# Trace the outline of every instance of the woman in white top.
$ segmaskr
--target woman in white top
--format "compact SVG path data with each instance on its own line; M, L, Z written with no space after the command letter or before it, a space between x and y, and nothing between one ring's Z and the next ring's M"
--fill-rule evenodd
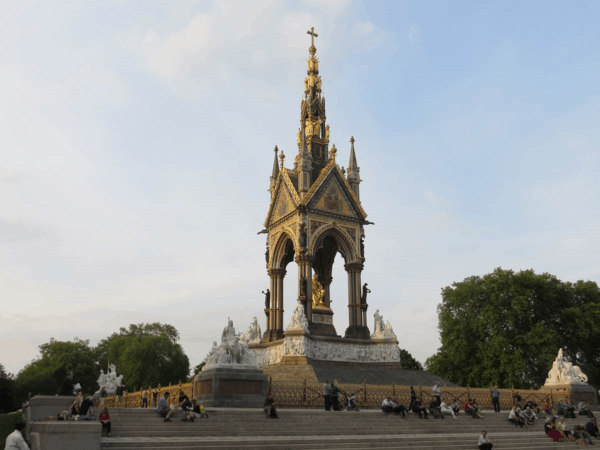
M493 446L493 444L489 439L487 436L487 432L482 430L482 434L479 439L479 443L478 448L481 450L491 450Z
M446 402L442 402L440 406L442 415L443 414L450 415L455 419L457 419L457 418L454 412L450 407L449 409L445 403Z

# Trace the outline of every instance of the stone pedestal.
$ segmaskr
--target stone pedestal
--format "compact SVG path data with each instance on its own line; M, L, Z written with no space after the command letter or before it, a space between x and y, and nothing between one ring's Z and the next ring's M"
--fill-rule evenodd
M333 322L333 311L329 308L321 306L319 307L312 307L312 313L311 322L309 322L309 330L312 335L338 337Z
M199 404L209 407L237 407L242 408L263 407L268 391L268 377L262 370L249 367L242 367L234 365L224 365L216 367L212 367L203 371L194 378L194 396Z
M101 438L102 426L99 421L44 421L32 423L32 431L29 435L32 445L32 450L101 450Z
M599 407L598 396L595 388L586 384L553 384L551 385L546 385L541 389L548 390L559 391L556 393L560 394L560 391L571 391L572 395L572 404L577 407L577 404L583 400L587 400L591 408Z
M34 422L43 421L47 416L56 417L61 412L69 409L69 407L75 398L75 396L35 396L30 399L29 406L26 410L27 434L31 433L32 429L32 425Z

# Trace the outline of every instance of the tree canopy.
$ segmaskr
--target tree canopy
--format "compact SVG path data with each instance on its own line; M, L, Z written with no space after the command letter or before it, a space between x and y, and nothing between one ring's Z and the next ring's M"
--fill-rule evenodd
M13 410L13 398L14 380L14 376L10 373L6 372L4 366L0 363L0 409L5 413L9 412Z
M96 356L101 367L106 368L109 363L115 364L119 373L124 375L123 379L130 391L138 390L142 387L155 386L159 383L165 385L187 379L190 371L190 363L181 346L178 342L179 334L173 326L159 323L130 325L128 329L122 327L119 332L99 342L95 350Z
M75 338L72 342L66 341L57 341L52 338L49 342L39 347L41 355L38 359L33 361L20 371L15 381L15 392L18 400L24 400L30 391L34 394L51 395L57 394L61 384L65 378L68 371L72 371L74 375L73 382L81 384L85 394L92 394L96 389L96 381L99 371L93 351L89 344L89 340L82 340Z
M532 269L518 272L497 268L493 273L482 276L473 276L442 289L442 303L438 306L439 326L442 347L424 363L429 371L460 385L482 387L492 384L507 388L535 388L543 385L559 349L588 376L590 385L600 382L600 350L597 344L600 340L600 290L597 284L589 281L563 282L549 273L535 274Z
M407 350L401 348L401 360L402 368L406 370L423 370L422 364L413 357Z

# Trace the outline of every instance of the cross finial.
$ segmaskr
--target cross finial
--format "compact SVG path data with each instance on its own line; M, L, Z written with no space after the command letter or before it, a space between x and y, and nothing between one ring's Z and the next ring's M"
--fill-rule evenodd
M314 38L319 36L314 31L314 26L313 28L312 26L310 31L307 31L307 34L311 35L311 44L314 48Z
M354 144L355 140L353 136L352 135L350 140L351 144Z

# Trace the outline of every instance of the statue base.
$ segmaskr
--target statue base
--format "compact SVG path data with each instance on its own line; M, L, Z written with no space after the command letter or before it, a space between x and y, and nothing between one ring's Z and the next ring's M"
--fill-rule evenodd
M360 339L371 339L371 334L369 328L366 326L349 326L346 330L345 334L345 338Z
M199 404L208 407L262 408L268 392L268 381L267 376L262 370L245 366L227 365L221 365L204 370L194 378L193 396Z
M339 337L333 324L333 311L329 308L325 306L312 307L312 322L309 322L309 330L311 335Z
M571 401L575 406L584 399L588 401L590 407L594 408L599 406L597 392L595 388L586 384L566 384L557 384L545 385L540 389L543 390L551 391L554 397L558 396L560 397L562 392L566 396L569 390L571 393Z

